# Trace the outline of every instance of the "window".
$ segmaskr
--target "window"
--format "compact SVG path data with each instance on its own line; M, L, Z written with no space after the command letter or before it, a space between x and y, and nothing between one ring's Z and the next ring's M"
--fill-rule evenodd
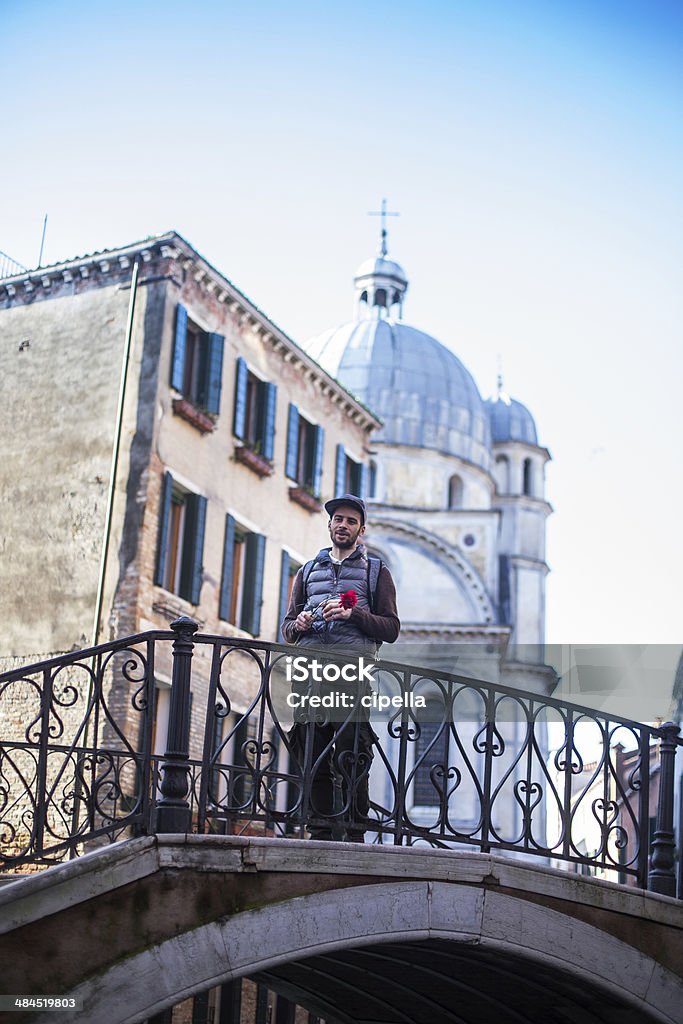
M496 457L494 471L497 489L499 494L505 494L509 493L509 458L505 455L500 455Z
M236 374L235 405L233 430L235 437L244 442L246 446L267 460L272 460L274 447L276 402L276 385L259 379L248 368L246 361L238 356Z
M201 495L190 492L183 488L174 479L169 471L163 476L155 583L172 593L176 594L195 605L199 604L203 567L203 554L207 499Z
M260 628L265 550L265 536L246 530L238 524L232 515L228 514L226 518L222 575L219 608L219 619L230 622L253 635L258 635Z
M368 473L368 496L371 500L377 498L377 464L375 460L371 460L369 464Z
M288 418L286 475L318 498L321 492L323 452L324 444L324 432L323 428L308 421L299 412L296 406L290 402Z
M290 602L294 579L301 565L293 559L287 551L283 549L281 561L280 593L278 619L277 640L282 643L284 640L280 628Z
M525 458L523 464L523 495L533 496L533 464L531 458Z
M171 373L171 386L193 405L215 415L219 414L222 379L224 337L220 334L203 331L189 319L186 308L178 303L176 315L176 328Z
M365 498L367 489L367 467L363 464L358 462L348 455L343 445L338 444L336 458L335 489L335 494L350 493Z
M449 479L448 509L457 509L463 507L464 493L464 485L460 476L455 474Z

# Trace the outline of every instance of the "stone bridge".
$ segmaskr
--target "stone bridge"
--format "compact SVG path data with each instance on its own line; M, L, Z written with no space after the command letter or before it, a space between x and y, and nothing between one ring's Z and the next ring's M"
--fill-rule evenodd
M5 993L70 994L83 1002L83 1010L27 1015L12 1013L12 1022L57 1020L63 1024L135 1024L193 994L244 975L261 982L320 1016L349 1024L636 1024L683 1022L683 903L674 899L504 856L420 847L377 847L283 839L199 835L160 835L121 842L0 887L0 975Z

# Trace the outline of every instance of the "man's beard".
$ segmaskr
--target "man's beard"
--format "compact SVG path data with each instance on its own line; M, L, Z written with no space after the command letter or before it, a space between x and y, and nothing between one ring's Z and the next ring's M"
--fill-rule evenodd
M332 539L337 548L341 550L345 550L353 547L357 541L358 533L354 536L350 534L343 538L338 537L335 532Z

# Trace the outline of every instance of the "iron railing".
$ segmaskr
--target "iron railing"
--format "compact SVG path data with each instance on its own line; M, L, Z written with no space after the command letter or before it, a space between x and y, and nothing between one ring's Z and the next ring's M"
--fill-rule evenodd
M26 268L3 252L0 250L0 279L18 275L26 272L28 268Z
M334 684L291 684L286 677L297 649L276 644L196 634L197 624L183 616L166 631L148 632L0 675L0 868L54 863L105 842L153 832L245 832L303 837L309 834L406 845L469 846L537 857L675 896L673 796L678 727L670 723L656 728L486 681L385 661L375 665L372 702L390 704L386 712L364 713L317 708L310 720L290 706L304 694L325 695ZM325 664L343 666L348 661L325 654ZM155 731L167 716L166 743ZM172 680L168 703L164 698L163 679Z

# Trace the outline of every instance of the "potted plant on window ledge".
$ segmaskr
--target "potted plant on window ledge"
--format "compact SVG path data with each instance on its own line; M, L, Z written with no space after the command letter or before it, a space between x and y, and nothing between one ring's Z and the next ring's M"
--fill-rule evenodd
M210 414L197 406L187 398L183 397L174 397L172 401L173 413L179 416L194 426L202 433L208 433L214 431L215 427L215 418Z
M317 513L321 511L322 504L319 498L315 494L311 485L298 485L289 489L289 493L290 499L302 507L311 512Z
M248 443L236 444L234 454L235 460L245 465L261 477L267 477L273 474L274 470L272 463L261 454L261 442L257 440L252 447Z

